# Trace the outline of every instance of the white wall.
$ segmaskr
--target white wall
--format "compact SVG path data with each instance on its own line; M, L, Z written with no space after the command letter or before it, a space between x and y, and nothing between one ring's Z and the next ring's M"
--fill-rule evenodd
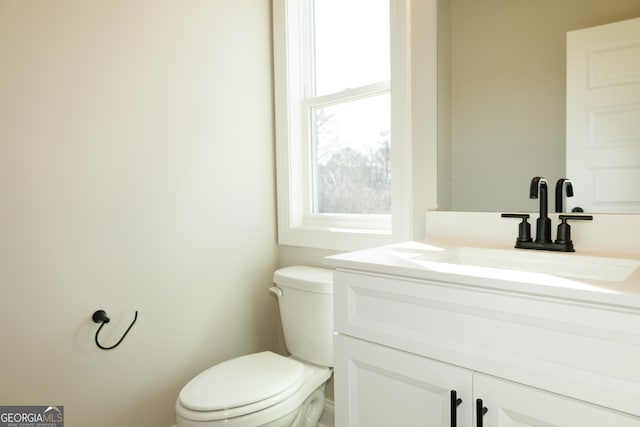
M162 427L174 423L174 404L179 388L196 373L225 358L262 349L279 349L279 330L275 300L267 292L277 260L272 118L270 4L269 0L110 0L96 1L74 0L0 0L0 253L0 404L64 404L67 426L113 427L117 426ZM97 327L89 318L96 309L105 309L112 319L101 337L105 344L113 343L139 309L139 320L121 346L111 351L98 350L92 340Z

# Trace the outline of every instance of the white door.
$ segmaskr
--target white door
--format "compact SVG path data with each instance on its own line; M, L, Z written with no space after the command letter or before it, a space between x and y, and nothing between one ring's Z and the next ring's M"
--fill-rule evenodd
M336 335L335 347L335 427L449 427L453 425L460 427L471 427L472 401L472 372L467 370L408 353L342 335ZM451 418L452 404L456 420ZM452 391L456 391L456 397L452 400ZM459 405L456 399L461 399Z
M640 212L640 18L629 20L567 33L567 105L566 176L573 181L574 197L567 200L568 210L579 205L586 212Z
M487 409L482 418L482 423L475 424L489 427L640 427L640 418L607 409L558 395L481 374L474 374L474 399L482 399L482 407Z

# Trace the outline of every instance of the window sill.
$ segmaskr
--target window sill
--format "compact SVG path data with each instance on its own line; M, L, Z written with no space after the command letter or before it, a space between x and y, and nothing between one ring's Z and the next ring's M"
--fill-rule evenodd
M386 245L394 243L394 239L392 235L391 231L354 229L333 227L331 228L308 226L310 227L299 227L280 230L278 234L279 236L278 243L282 245L305 247L311 248L350 251Z

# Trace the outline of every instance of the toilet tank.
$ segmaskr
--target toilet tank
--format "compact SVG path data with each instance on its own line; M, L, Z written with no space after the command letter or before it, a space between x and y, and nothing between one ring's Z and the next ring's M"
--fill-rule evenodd
M275 292L278 298L281 319L285 342L288 351L297 358L322 366L333 366L333 270L306 266L292 266L277 270L274 274L274 282L277 288Z

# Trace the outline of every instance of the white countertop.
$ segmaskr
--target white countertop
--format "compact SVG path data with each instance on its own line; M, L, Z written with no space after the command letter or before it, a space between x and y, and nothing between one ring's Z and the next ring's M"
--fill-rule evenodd
M460 247L481 247L491 249L498 249L522 253L553 252L517 249L510 245L483 242L480 244L468 241L448 240L431 240L427 242L408 242L336 255L325 258L326 264L335 268L356 270L467 286L474 286L502 291L531 294L546 297L569 299L580 302L613 305L621 308L640 309L640 268L637 268L623 280L609 281L563 277L546 274L516 271L494 268L424 262L423 256L439 251ZM592 256L640 261L640 253L621 253L583 250L578 253L555 253L560 257L583 256Z

